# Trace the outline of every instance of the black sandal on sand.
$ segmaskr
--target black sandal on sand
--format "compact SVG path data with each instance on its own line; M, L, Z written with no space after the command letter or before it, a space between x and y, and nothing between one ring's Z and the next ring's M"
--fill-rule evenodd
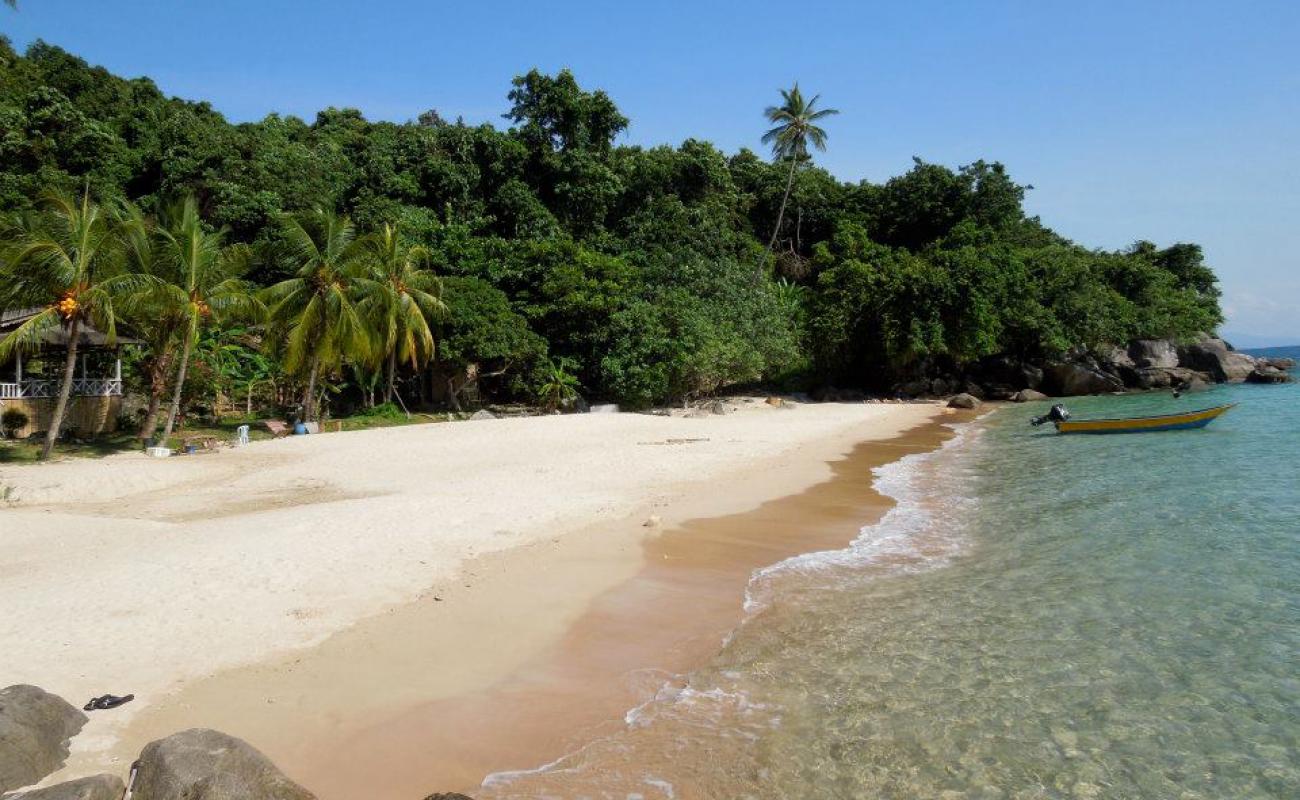
M94 698L84 705L82 709L86 711L97 710L105 710L115 708L128 702L134 699L134 695L118 696L108 694Z

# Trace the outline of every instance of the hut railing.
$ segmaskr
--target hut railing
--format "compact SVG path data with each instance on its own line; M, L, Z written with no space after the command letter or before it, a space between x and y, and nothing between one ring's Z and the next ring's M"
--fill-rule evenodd
M0 383L0 399L31 399L54 398L58 396L60 380L27 379L19 383ZM122 380L114 378L74 378L71 391L72 395L86 397L101 397L120 396L122 392Z

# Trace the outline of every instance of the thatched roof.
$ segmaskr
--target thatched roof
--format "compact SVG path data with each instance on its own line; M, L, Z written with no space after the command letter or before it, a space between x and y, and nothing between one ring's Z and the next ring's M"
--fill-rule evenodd
M117 345L130 344L139 344L140 340L121 335L116 336L115 345L110 345L106 335L88 323L83 322L78 331L78 349L111 349ZM25 322L29 320L43 309L32 309L0 311L0 340L4 339ZM67 328L50 329L41 336L41 349L56 350L66 349L69 341Z

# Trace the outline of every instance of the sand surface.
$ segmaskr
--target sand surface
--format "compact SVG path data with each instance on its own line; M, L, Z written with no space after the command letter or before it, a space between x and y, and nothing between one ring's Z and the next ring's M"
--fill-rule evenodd
M636 575L644 565L643 539L661 529L640 525L653 513L666 529L688 519L738 513L774 497L803 491L833 474L828 462L861 441L887 438L943 412L934 405L826 404L777 409L754 403L730 415L689 419L626 414L473 421L295 438L204 456L155 460L137 454L0 469L10 502L0 519L0 682L37 684L78 704L94 694L134 692L138 701L111 712L97 712L75 745L62 779L105 770L122 772L144 741L184 727L203 724L247 737L274 758L307 764L321 741L354 729L357 717L386 720L414 706L488 690L552 648L600 595Z

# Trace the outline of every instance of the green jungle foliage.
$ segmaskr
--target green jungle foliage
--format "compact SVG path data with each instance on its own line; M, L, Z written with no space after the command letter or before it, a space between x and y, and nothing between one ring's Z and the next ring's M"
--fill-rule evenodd
M367 121L356 109L327 108L310 121L273 114L256 123L231 124L209 105L167 97L147 78L123 79L44 42L20 54L0 39L0 207L15 238L43 193L88 194L106 209L126 200L160 219L179 197L193 197L215 248L244 248L209 279L214 293L228 274L264 290L264 319L208 319L208 299L178 310L165 325L143 324L122 307L122 324L147 339L188 341L196 381L227 381L238 400L286 380L334 388L346 380L373 396L379 386L404 387L413 402L446 380L454 403L468 369L481 376L479 396L561 403L573 392L635 406L677 401L745 383L886 385L898 375L936 363L959 365L997 353L1031 357L1136 338L1189 337L1221 322L1215 276L1194 243L1163 248L1142 241L1122 252L1091 251L1057 235L1023 210L1024 191L1000 164L980 161L955 170L917 159L909 172L881 183L843 182L813 164L810 150L826 146L825 132L808 122L835 113L793 90L769 113L774 162L746 149L730 155L701 140L648 148L615 144L628 122L606 93L583 88L570 72L517 76L506 95L508 128L448 121L432 110L405 124ZM407 355L428 349L401 321L421 294L385 294L388 357L352 341L356 320L384 281L355 265L386 224L401 241L387 244L394 272L429 270L442 278L441 295L423 302L436 345L427 366ZM175 369L172 348L158 346L139 368Z

